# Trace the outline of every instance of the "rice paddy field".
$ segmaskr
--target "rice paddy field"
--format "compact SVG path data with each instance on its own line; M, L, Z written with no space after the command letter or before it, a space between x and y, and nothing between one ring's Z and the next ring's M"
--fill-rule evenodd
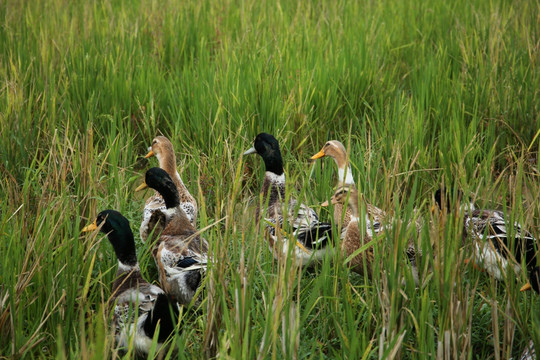
M130 220L144 277L157 284L157 271L149 249L139 239L138 230L147 193L134 192L147 169L158 164L156 158L144 158L155 135L166 135L175 146L179 174L199 203L198 227L210 244L211 263L205 280L201 307L183 313L181 328L170 341L177 350L164 354L164 358L287 359L518 359L530 341L540 347L540 295L518 290L527 280L526 272L508 272L500 282L464 262L471 254L461 246L462 219L450 213L440 217L431 212L434 191L443 185L464 190L480 207L502 209L512 222L518 221L538 238L540 234L540 188L538 158L540 139L539 3L534 1L404 0L364 1L149 0L129 1L4 0L0 6L0 358L93 359L132 357L115 349L107 305L118 262L105 235L80 233L104 209L117 209ZM255 203L262 185L265 165L259 156L242 157L260 131L273 134L280 142L287 179L287 192L315 208L323 220L331 221L332 211L318 206L332 195L338 174L332 159L308 160L331 138L347 145L356 186L365 197L403 222L422 216L420 282L416 287L402 255L406 240L405 228L395 227L374 245L375 260L372 279L350 272L339 252L312 268L297 268L290 259L274 259L255 220Z

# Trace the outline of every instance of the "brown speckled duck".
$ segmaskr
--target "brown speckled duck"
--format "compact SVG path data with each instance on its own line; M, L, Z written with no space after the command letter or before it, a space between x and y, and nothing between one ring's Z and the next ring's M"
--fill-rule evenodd
M373 247L368 244L373 240L377 241L382 235L385 230L391 229L391 220L384 211L368 203L354 186L341 186L336 190L331 199L332 204L340 204L344 206L348 203L348 207L351 211L351 218L349 223L342 233L341 249L345 259L352 257L348 265L350 266L352 271L363 274L366 269L368 277L372 274L371 270L374 257ZM411 267L411 274L415 283L419 285L419 277L416 257L422 254L416 250L414 240L418 235L418 224L411 222L406 227L416 226L416 231L413 236L413 239L409 239L405 251ZM360 221L360 206L364 206L365 216L364 221ZM353 255L363 247L365 247L364 251L360 251L357 255ZM325 202L321 206L327 206L329 202ZM359 228L362 224L366 228Z
M359 216L359 196L358 192L354 186L340 186L331 199L331 204L346 206L347 200L351 215L350 220L345 229L341 242L341 251L346 259L350 257L356 252L383 232L382 222L386 216L381 210L366 203L365 227L365 231L360 229ZM353 271L364 274L364 268L367 272L367 276L371 276L371 270L374 257L373 247L368 247L351 258L348 264ZM326 202L321 205L325 206L329 204Z

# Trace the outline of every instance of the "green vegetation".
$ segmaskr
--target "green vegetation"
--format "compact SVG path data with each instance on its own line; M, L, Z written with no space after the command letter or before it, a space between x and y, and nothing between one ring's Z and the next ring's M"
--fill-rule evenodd
M183 330L172 340L180 347L180 358L206 358L215 354L231 359L412 358L506 358L518 356L531 338L540 350L540 296L518 291L527 277L522 273L498 282L462 262L470 254L460 250L460 218L433 218L429 210L434 190L442 184L461 187L482 206L502 208L539 238L540 190L538 163L540 118L539 85L539 3L532 1L277 1L124 1L6 0L0 8L0 358L66 358L99 359L115 356L105 308L116 269L114 254L104 235L84 235L79 232L102 209L113 208L127 216L137 237L145 198L133 191L146 169L157 164L142 158L155 135L163 132L175 145L181 177L199 201L199 229L211 225L204 235L211 244L213 258L201 310L185 313ZM349 143L356 184L371 202L405 220L413 218L416 207L424 217L422 283L416 288L402 257L405 228L392 231L377 245L373 280L349 273L339 255L312 269L298 269L286 261L275 262L253 220L253 204L261 186L265 166L259 157L241 158L258 132L273 133L281 143L290 191L311 205L330 198L336 177L335 165L328 158L311 165L308 160L329 138ZM146 278L157 280L151 253L138 241L138 254ZM320 209L323 218L330 219L330 212Z

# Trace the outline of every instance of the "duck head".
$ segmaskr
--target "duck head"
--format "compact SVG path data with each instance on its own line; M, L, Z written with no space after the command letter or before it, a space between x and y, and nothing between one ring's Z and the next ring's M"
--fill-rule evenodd
M119 212L114 210L104 210L98 214L94 222L82 229L82 232L87 232L98 229L103 233L107 234L109 240L113 247L118 259L123 265L134 266L137 264L137 259L133 234L128 220Z
M145 174L145 179L143 183L137 187L135 191L140 191L148 187L158 191L165 201L166 207L169 208L174 208L180 204L180 199L179 195L178 190L172 179L168 173L164 170L157 167L155 167L148 170Z
M283 168L283 163L279 145L277 139L273 136L269 134L265 133L260 133L255 138L253 147L243 153L243 155L247 155L257 153L262 157L265 164L266 170L271 172L277 175L281 175L284 173Z

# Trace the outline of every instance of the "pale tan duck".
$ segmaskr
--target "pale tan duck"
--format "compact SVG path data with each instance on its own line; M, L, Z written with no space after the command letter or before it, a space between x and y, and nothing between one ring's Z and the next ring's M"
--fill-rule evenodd
M319 152L311 157L311 160L315 160L326 156L331 157L335 161L338 168L338 182L337 187L349 186L350 187L355 187L355 184L346 150L343 144L336 140L329 140ZM344 214L344 205L338 202L339 203L334 204L334 220L336 224L341 224L342 234L342 238L352 215L350 208L346 208Z
M360 229L359 196L357 189L353 186L340 186L331 198L331 204L337 205L346 206L348 200L348 209L351 215L348 224L342 233L341 250L345 259L350 257L361 248L381 234L384 229L383 224L386 217L385 212L380 209L369 204L363 199L365 210L365 231ZM373 247L371 246L353 256L348 265L353 271L364 275L364 268L371 277L371 269L374 257ZM328 202L321 204L327 206Z
M196 201L184 184L176 168L176 158L172 143L165 136L157 136L153 141L148 153L145 158L156 156L159 162L159 166L168 173L177 188L180 198L180 206L190 221L193 226L196 226L197 210L197 205ZM143 212L143 218L140 229L140 235L143 242L145 241L149 233L148 224L150 218L155 210L166 210L165 200L156 191L154 195L147 199Z

